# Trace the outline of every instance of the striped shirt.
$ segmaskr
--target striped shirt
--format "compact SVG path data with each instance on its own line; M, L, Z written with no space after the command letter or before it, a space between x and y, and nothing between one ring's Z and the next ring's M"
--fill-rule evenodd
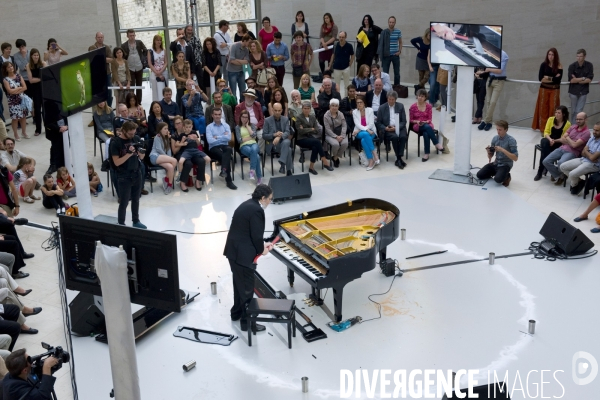
M399 29L395 29L391 31L390 32L390 55L392 55L398 52L399 50L398 42L399 40L402 36L401 32Z

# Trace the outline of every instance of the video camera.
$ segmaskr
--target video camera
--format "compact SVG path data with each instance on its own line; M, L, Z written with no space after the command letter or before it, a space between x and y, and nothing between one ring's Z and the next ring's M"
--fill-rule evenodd
M141 141L137 142L133 142L131 143L126 147L133 146L135 149L134 153L135 152L142 154L145 154L146 152L146 148L145 143L143 138L138 139Z
M47 358L52 356L58 359L58 363L50 369L52 374L62 368L62 364L70 362L70 354L61 347L60 346L54 347L44 342L41 342L42 347L48 351L44 353L39 355L33 356L28 356L28 362L32 365L31 374L36 375L40 380L43 373L43 366L44 362Z

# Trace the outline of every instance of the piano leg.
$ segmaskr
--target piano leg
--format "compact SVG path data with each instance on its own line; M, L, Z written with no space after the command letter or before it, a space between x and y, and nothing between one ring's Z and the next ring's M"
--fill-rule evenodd
M315 305L319 306L323 305L324 302L320 295L321 294L321 290L314 287L312 287L312 294L308 297L315 302Z
M288 268L288 280L290 287L293 287L294 283L294 271L290 268Z
M341 322L342 320L342 307L343 293L344 285L339 285L341 286L334 286L332 287L333 291L334 305L334 314L336 322Z

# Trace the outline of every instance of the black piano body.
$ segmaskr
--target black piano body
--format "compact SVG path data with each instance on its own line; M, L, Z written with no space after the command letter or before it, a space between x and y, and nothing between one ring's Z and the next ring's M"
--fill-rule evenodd
M458 39L444 41L446 49L448 50L468 65L477 67L500 68L501 64L502 35L485 25L467 24L463 24L456 33L457 35L466 36L467 40ZM474 43L473 38L478 39L484 51L483 53L478 52Z

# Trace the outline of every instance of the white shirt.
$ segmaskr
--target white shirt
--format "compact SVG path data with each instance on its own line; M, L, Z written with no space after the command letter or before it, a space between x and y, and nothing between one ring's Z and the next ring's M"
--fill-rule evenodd
M394 126L395 128L395 117L394 108L390 108L390 113L389 126Z
M232 41L228 33L229 32L224 33L220 30L219 30L215 33L214 38L217 44L217 47L222 55L227 56L225 55L229 55L230 47L232 43ZM221 47L222 42L223 43L227 43L227 46L223 47Z
M374 113L376 114L380 105L380 98L381 92L378 96L374 91L374 94L372 102L372 108Z

